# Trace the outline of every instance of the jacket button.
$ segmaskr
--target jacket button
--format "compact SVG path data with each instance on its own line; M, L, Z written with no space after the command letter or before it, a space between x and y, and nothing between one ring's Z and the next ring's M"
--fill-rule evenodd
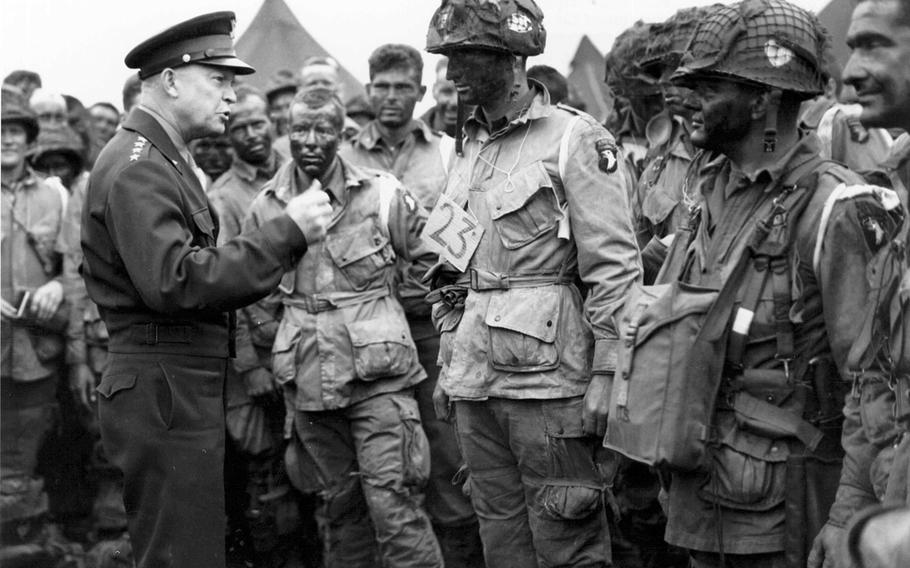
M552 327L553 324L551 320L549 320L546 322L546 326L548 327Z
M774 401L774 396L772 395L768 395L766 398L769 403L773 403Z
M498 315L494 317L494 321L499 322L501 319L502 318Z

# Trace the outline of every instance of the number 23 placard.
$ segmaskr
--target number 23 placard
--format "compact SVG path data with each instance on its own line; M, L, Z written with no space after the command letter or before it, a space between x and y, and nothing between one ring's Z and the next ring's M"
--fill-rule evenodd
M450 263L460 271L464 272L480 241L484 231L474 216L465 210L443 192L429 217L422 233L422 238L428 247Z

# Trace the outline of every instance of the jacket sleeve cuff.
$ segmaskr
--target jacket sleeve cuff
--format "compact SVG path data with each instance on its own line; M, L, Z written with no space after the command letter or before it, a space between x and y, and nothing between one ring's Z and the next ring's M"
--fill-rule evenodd
M609 339L600 339L595 341L593 364L593 373L602 374L611 374L615 373L616 367L616 356L619 340Z

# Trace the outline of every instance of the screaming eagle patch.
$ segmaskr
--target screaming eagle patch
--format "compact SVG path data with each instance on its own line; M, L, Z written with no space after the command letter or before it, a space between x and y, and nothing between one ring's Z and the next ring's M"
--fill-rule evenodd
M608 139L601 139L596 141L595 146L599 158L598 165L599 169L606 173L613 173L617 170L618 164L618 151L617 147L613 141Z

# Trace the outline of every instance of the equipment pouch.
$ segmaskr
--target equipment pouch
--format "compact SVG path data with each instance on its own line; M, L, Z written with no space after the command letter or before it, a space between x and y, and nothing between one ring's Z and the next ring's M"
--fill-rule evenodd
M707 314L718 295L717 291L675 282L653 286L639 286L632 289L618 323L620 343L604 445L636 460L652 465L665 465L684 470L695 470L703 463L704 443L709 430L715 391L699 377L690 378L686 372L686 363L692 346Z

